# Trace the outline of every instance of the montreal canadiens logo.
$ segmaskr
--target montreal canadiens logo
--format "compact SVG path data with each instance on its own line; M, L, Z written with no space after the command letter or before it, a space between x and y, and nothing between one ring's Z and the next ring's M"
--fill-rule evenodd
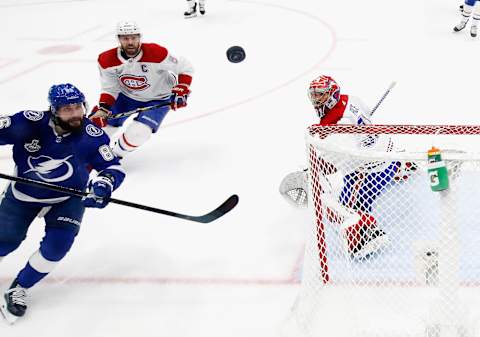
M125 75L121 75L119 79L122 84L129 89L133 90L140 91L147 89L151 85L147 83L147 79L146 76Z
M54 159L48 156L42 155L41 156L35 157L29 156L27 162L30 169L24 172L24 174L29 173L33 173L42 180L46 182L57 182L64 181L70 178L73 174L73 168L72 164L68 160L73 156L71 155L63 159Z

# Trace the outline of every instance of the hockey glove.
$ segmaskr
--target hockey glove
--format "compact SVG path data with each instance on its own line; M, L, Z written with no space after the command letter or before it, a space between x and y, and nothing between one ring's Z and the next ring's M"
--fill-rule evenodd
M108 177L102 176L97 176L90 182L89 187L89 192L88 196L84 197L83 200L84 206L87 207L104 208L108 203L110 199L113 190L113 186L112 182Z
M185 84L178 84L172 88L171 104L171 108L174 110L184 107L187 105L187 100L188 96L190 93L189 86Z
M97 126L101 128L106 127L108 123L108 118L112 113L111 114L111 109L108 105L101 103L99 104L101 105L93 107L91 114L89 115L89 119Z

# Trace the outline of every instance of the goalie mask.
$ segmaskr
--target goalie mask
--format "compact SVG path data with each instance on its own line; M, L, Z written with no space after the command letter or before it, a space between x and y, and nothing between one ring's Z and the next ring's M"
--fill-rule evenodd
M310 84L308 91L308 95L311 102L317 112L318 117L321 118L325 115L325 108L331 109L338 103L340 96L340 88L338 84L329 76L322 75L317 78L313 80Z

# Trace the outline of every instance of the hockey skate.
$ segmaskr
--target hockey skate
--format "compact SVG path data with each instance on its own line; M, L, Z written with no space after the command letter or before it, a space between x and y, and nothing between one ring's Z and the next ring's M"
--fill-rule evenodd
M389 244L389 240L387 234L377 226L375 218L371 215L362 212L358 212L358 216L349 219L341 225L344 227L344 235L346 242L348 251L352 258L357 259L362 259L377 254ZM351 223L352 220L356 222Z
M16 320L24 315L27 309L26 301L27 295L27 289L23 288L18 283L16 279L10 287L4 294L4 300L0 308L1 313L9 324L13 324Z
M199 11L201 15L205 15L206 11L205 10L205 5L204 1L199 1Z
M476 37L477 35L477 27L476 25L472 25L470 30L470 34L472 37Z
M195 2L194 1L194 5L189 7L189 9L183 13L185 18L189 18L196 17L197 15L196 11L197 7L197 3Z
M466 27L467 22L465 22L461 21L460 23L455 26L453 30L455 31L453 32L458 32L462 30Z

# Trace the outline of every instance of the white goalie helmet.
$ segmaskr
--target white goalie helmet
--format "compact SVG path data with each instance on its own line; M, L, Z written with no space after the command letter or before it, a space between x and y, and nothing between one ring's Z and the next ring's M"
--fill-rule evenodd
M141 35L141 31L138 25L135 21L119 21L117 25L116 34L117 36L128 35L137 35L135 34Z

